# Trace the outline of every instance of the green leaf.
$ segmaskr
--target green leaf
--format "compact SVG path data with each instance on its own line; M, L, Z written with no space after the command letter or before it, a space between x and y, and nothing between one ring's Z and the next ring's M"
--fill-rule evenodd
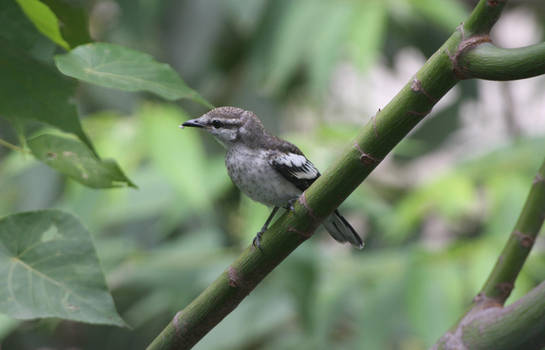
M16 0L26 15L34 24L39 31L60 46L68 50L70 48L67 42L63 38L60 32L58 19L52 11L44 4L37 0Z
M56 317L90 323L125 326L125 323L116 312L113 300L107 288L90 234L73 215L56 210L45 210L11 215L0 219L0 271L1 279L6 282L0 284L0 311L12 317L20 319L30 319L46 317Z
M129 91L148 91L169 100L176 100L182 98L190 99L208 107L213 106L203 98L195 91L188 87L175 71L167 64L156 62L150 55L112 44L104 43L94 43L79 46L66 54L56 56L55 61L58 68L64 74L83 81L106 87Z
M57 16L61 24L61 32L63 37L69 44L72 47L87 43L92 41L88 28L89 27L87 11L84 7L86 1L60 0L42 0Z
M220 3L225 6L225 9L228 15L232 16L232 24L236 26L242 33L249 35L253 32L260 21L263 13L267 7L267 0L254 0L250 1L244 0L227 0Z
M49 134L43 134L28 140L28 144L35 157L49 166L75 180L89 187L96 188L108 188L129 186L136 187L124 174L115 161L107 159L103 160L99 159L85 144L74 138L59 135Z
M29 20L25 15L20 7L13 1L0 1L0 38L10 42L12 46L25 51L25 55L29 55L41 60L46 61L52 58L55 47L54 43L39 33L35 26ZM1 58L5 48L2 40L2 51L0 51Z
M80 123L75 105L71 101L75 88L76 83L64 77L52 67L32 58L8 41L4 40L0 37L0 44L2 48L0 52L0 103L0 114L10 120L21 119L38 121L57 128L63 131L74 134L90 148L94 150L91 142L84 132Z
M20 322L14 319L3 314L0 314L0 341L1 341L14 330L18 326Z

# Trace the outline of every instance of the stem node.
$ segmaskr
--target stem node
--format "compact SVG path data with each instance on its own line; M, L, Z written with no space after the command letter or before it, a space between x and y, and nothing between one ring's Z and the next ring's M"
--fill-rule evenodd
M378 164L380 163L382 159L380 159L376 158L369 154L364 152L361 148L357 142L353 144L355 149L356 148L360 154L359 160L364 164L369 166Z
M234 267L230 266L228 269L228 272L229 286L236 288L240 286L240 277L237 271Z
M304 207L309 215L312 219L317 221L318 219L311 207L308 204L306 198L306 194L304 191L300 196L298 200L300 204Z
M516 229L513 233L514 236L517 237L518 240L521 246L525 248L531 248L534 242L534 237L530 236L532 235L525 234L517 230Z

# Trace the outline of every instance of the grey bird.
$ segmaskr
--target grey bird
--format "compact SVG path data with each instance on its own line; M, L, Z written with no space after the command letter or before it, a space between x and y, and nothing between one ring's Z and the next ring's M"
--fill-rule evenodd
M186 121L180 127L195 127L204 129L215 137L227 150L225 161L229 176L238 188L250 198L273 208L265 223L254 239L253 245L261 249L260 240L279 208L291 209L296 199L321 175L316 168L295 145L271 135L266 131L258 117L252 112L240 108L227 106L214 109L198 118ZM324 220L323 225L333 238L339 242L348 242L359 249L363 248L362 240L355 230L336 209L329 217Z

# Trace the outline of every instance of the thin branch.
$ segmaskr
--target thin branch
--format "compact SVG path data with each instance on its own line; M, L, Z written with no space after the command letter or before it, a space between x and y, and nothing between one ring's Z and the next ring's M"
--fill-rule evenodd
M515 226L510 236L489 277L478 296L480 298L493 299L495 303L503 305L513 288L517 276L524 263L543 224L545 217L545 159L534 180L523 209Z
M507 49L497 47L490 43L484 43L469 50L461 55L458 61L459 69L462 73L464 78L475 78L499 81L514 80L527 78L545 74L545 42L520 48Z
M475 298L472 307L460 321L451 330L441 337L433 349L533 349L535 345L545 345L545 282L521 299L505 309L503 305L513 289L516 278L522 267L545 220L545 159L534 179L523 209L513 230L488 279L479 293Z
M31 152L25 149L11 143L0 138L0 145L1 145L10 149L16 151L26 154L30 154Z
M431 110L435 103L447 93L459 80L454 71L450 53L459 54L475 34L491 27L498 17L504 2L481 0L472 14L468 23L449 37L443 45L375 118L365 126L340 159L313 184L301 197L305 199L297 202L294 210L284 214L266 233L261 242L263 252L250 246L212 284L183 310L177 313L173 319L149 346L147 350L170 349L189 349L205 335L227 315L256 287L258 283L304 241L310 237L321 222L351 194L380 162Z

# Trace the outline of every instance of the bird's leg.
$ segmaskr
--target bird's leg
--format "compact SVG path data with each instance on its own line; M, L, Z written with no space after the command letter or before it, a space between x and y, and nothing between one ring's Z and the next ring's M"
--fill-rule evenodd
M274 217L279 208L275 206L260 231L258 232L253 241L253 246L258 248L262 251L260 241L263 234L268 228L268 226Z
M287 206L284 208L290 211L294 211L295 210L294 207L295 202L299 199L297 198L292 198L294 199L289 200Z

